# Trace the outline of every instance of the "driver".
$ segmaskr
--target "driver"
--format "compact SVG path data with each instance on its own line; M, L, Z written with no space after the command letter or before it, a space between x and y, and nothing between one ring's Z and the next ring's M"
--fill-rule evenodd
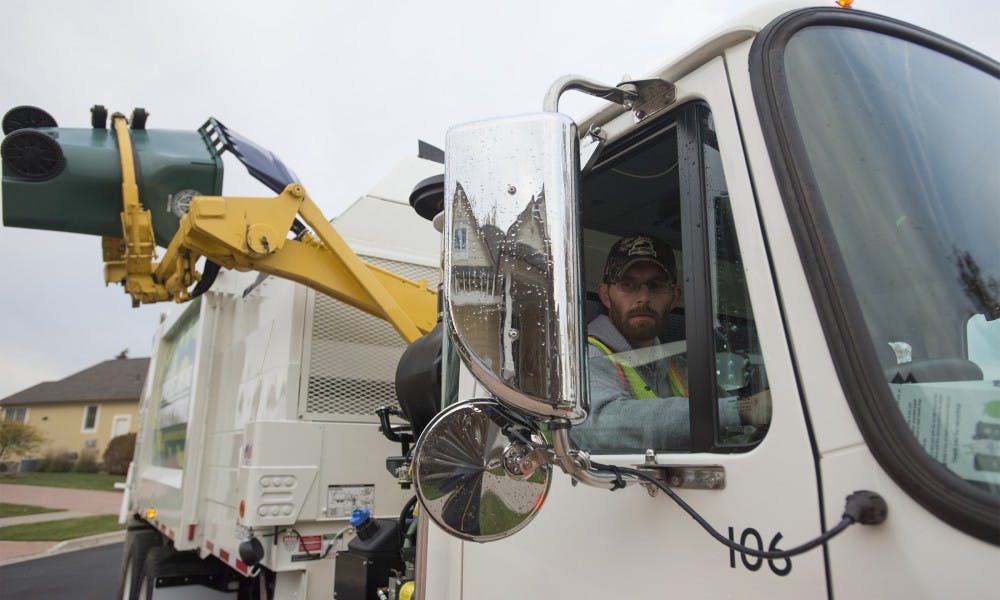
M667 315L681 300L681 289L677 282L673 250L666 242L648 235L633 235L619 239L610 249L597 292L606 312L589 323L587 328L590 383L590 412L586 421L573 429L573 442L582 449L592 452L643 452L647 449L662 450L684 450L690 447L689 403L686 382L686 359L680 344L660 344L659 336ZM741 411L756 424L770 420L769 398L754 398L738 403L735 397L719 399L720 427L741 426Z

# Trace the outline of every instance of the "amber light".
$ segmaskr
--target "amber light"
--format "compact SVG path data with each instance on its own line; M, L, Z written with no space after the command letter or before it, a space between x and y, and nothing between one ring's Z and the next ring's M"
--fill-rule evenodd
M244 499L240 501L239 508L239 514L240 518L243 518L245 514L245 499Z
M853 5L853 0L836 0L836 3L839 7L844 8L849 8Z
M155 508L149 508L146 512L146 518L150 520L151 520L155 518L157 514L157 512Z

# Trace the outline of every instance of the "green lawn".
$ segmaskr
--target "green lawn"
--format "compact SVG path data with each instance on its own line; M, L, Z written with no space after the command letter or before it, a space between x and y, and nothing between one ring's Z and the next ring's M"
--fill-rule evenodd
M4 503L0 503L0 518L4 518L54 512L59 512L63 509L58 509L35 506L27 505Z
M116 491L113 483L126 481L124 476L95 473L60 473L36 472L34 473L19 473L0 476L0 484L15 484L84 489L111 491Z
M117 515L99 515L85 517L4 527L0 527L0 541L61 541L116 531L124 529L124 525L119 525Z

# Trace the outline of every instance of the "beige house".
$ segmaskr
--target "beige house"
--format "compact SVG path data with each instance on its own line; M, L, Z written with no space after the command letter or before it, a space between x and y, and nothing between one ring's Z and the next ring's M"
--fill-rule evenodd
M110 439L118 435L137 431L139 401L149 364L149 358L122 358L105 361L57 381L43 382L0 400L4 418L28 423L38 428L46 436L46 443L36 454L41 456L51 451L64 450L70 452L96 451L99 461ZM17 457L4 457L9 460Z

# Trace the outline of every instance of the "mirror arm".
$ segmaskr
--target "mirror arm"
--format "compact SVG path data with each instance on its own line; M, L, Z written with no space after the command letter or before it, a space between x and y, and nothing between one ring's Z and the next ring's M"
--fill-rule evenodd
M565 420L558 420L549 422L548 427L552 435L552 443L556 464L576 481L592 486L608 489L613 491L626 486L639 483L638 479L631 476L623 476L619 474L608 474L597 472L591 468L589 457L587 453L573 450L570 443L569 436L570 422Z
M565 91L576 90L621 105L629 110L638 96L635 87L627 84L620 87L614 87L605 85L578 75L567 75L558 79L550 86L543 103L543 110L547 112L558 112L558 103L560 98Z
M674 102L676 98L676 87L670 82L659 78L641 80L625 81L613 87L593 81L577 75L568 75L556 80L550 87L543 102L543 110L547 112L558 112L558 101L565 91L576 90L600 98L621 106L627 111L633 111L637 122L662 110Z

